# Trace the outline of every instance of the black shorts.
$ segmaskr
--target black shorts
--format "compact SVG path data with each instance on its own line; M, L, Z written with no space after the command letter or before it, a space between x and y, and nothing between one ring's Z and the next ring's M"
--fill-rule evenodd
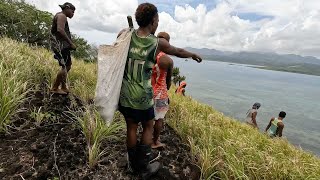
M71 58L71 54L69 49L65 49L61 50L61 52L54 51L54 58L58 60L59 61L59 65L62 66L63 66L63 61L66 67L67 66L71 66L72 64Z
M153 106L145 110L140 110L134 109L127 107L126 107L119 105L119 110L127 120L127 118L133 119L134 123L145 122L150 121L148 120L153 120L155 116L154 109L154 107Z

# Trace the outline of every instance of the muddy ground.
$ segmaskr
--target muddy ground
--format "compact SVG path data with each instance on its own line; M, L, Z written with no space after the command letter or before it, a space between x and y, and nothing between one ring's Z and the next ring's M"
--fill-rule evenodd
M125 179L139 179L139 177L128 172L126 165L125 129L117 134L119 140L109 140L103 143L102 148L108 152L94 169L90 169L87 164L87 157L85 140L78 123L70 118L68 111L79 111L83 106L80 99L70 94L66 96L53 95L45 91L40 91L29 94L29 99L23 105L20 112L16 114L13 124L9 128L8 133L0 134L0 179L40 179L38 180L47 179L108 179L112 180ZM167 145L164 149L158 150L154 150L154 154L160 152L161 156L159 160L162 163L163 167L152 179L158 180L163 179L199 179L200 171L198 167L193 165L189 147L180 140L179 136L167 125L161 135L161 140ZM45 120L43 123L35 123L35 116L33 112L37 112L41 106L40 110Z

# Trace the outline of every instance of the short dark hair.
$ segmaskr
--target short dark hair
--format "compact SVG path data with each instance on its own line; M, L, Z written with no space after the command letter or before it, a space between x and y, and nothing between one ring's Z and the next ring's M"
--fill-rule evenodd
M63 5L59 5L63 11L65 9L70 9L75 10L76 9L74 5L68 2L64 3Z
M286 112L282 111L279 113L279 117L284 118L286 117Z
M167 40L169 43L170 39L170 35L166 32L159 32L157 36L159 38L163 38Z
M145 27L149 25L152 21L154 17L158 12L158 11L156 6L150 3L141 3L137 8L135 13L135 17L138 25L141 27Z

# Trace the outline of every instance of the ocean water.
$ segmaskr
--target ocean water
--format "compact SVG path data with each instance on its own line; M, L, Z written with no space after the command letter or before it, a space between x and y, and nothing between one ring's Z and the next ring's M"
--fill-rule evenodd
M257 121L260 131L264 131L271 117L278 117L279 111L284 111L288 114L284 120L285 127L283 131L283 136L289 140L289 142L305 150L320 156L320 77L316 76L274 71L259 69L245 65L211 61L205 61L198 63L192 60L185 61L184 59L174 58L175 66L180 67L180 73L188 78L186 80L187 83L186 94L201 102L212 106L226 115L237 119L244 122L247 112L255 102L260 102L262 105L258 112Z

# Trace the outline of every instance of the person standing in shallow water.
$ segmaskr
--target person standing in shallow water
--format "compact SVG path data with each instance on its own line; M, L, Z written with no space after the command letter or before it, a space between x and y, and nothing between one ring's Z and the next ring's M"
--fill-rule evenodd
M256 128L258 128L257 122L256 119L258 111L258 110L261 106L261 104L259 103L254 103L253 107L250 109L248 111L246 115L247 115L246 119L246 123Z
M283 120L286 116L286 112L282 111L279 114L278 118L273 118L275 117L271 118L271 119L268 125L265 130L266 133L271 137L282 137L282 133L284 128L284 123L282 122Z
M143 3L136 8L135 18L139 27L132 34L126 65L122 83L122 87L120 93L119 110L125 118L127 127L127 147L129 164L129 168L135 172L139 173L142 179L148 179L159 170L161 166L159 162L149 163L151 159L151 148L153 131L154 119L155 115L154 112L153 89L151 83L151 79L152 69L156 62L156 55L160 52L162 52L182 58L187 58L191 57L198 62L202 61L201 57L193 53L187 51L183 49L172 46L165 39L154 36L156 30L157 30L159 19L157 8L153 4L147 3ZM141 140L139 144L137 144L137 130L139 122L141 122L143 129ZM125 30L123 30L117 35L119 36Z
M153 136L153 142L151 147L154 148L159 148L165 146L165 144L161 143L160 140L160 134L163 128L163 125L165 116L169 109L169 103L168 92L166 92L170 89L171 83L172 72L173 66L173 61L169 56L162 52L161 52L157 55L156 60L156 64L153 69L152 76L152 80L151 80L153 88L154 96L154 102L155 120ZM168 33L164 32L160 32L157 36L159 38L163 38L169 42L170 41L170 37Z
M65 94L69 93L69 89L67 87L66 82L67 74L71 68L72 63L71 59L71 55L70 51L76 49L76 47L73 43L71 39L71 34L68 23L67 18L71 19L74 15L75 10L75 6L67 2L62 5L58 5L61 7L62 11L56 14L53 19L51 31L51 47L54 53L54 58L58 60L61 67L61 69L58 73L51 90L52 93L61 94ZM61 84L61 89L58 88Z

